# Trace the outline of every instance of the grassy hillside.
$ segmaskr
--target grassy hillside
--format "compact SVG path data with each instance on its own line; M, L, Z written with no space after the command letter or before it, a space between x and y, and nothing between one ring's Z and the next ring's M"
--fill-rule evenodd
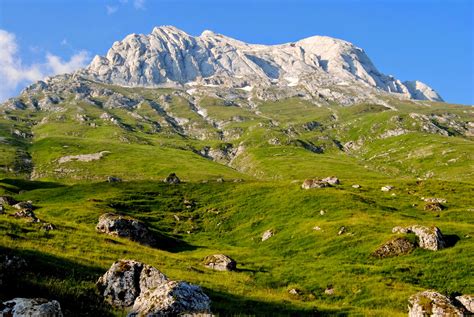
M19 278L0 286L0 301L19 296L39 296L58 299L68 316L125 315L103 303L95 288L95 281L118 259L136 259L157 267L170 277L201 285L213 300L212 311L220 315L332 315L405 316L408 297L417 291L432 288L445 294L474 293L474 279L471 273L474 227L474 147L472 125L474 113L469 107L429 102L416 102L387 99L386 104L362 104L345 107L332 104L323 106L297 97L273 101L250 100L210 95L189 95L182 91L133 88L87 83L102 92L86 100L67 93L61 95L61 101L48 106L20 109L0 105L0 195L9 194L20 200L33 200L37 217L56 226L55 230L45 231L37 224L13 217L14 209L8 206L0 218L0 253L11 253L25 258L29 264ZM375 249L393 237L392 227L415 224L440 227L450 247L436 252L419 248L407 255L382 259L370 255ZM160 244L153 248L123 239L98 234L95 229L98 218L104 212L115 212L135 217L150 225ZM217 272L206 269L201 263L204 256L223 252L238 262L237 272ZM305 178L340 177L341 185L329 188L306 190L299 188ZM425 211L423 197L447 198L446 209L439 212ZM186 183L167 186L160 181L173 171ZM43 101L44 92L20 96L25 103L28 98ZM261 234L270 228L276 234L262 243ZM105 182L108 176L121 177L123 182L110 184ZM380 190L383 185L392 185L395 189L387 193ZM334 287L334 295L324 294L328 286ZM195 202L192 208L186 208L184 200ZM291 295L288 290L299 289L299 295ZM343 225L347 232L337 235Z

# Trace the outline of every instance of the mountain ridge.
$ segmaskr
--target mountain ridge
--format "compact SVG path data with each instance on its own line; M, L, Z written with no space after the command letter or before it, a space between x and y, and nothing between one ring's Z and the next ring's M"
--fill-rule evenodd
M242 88L253 89L257 87L302 88L312 93L334 86L356 85L359 91L363 90L370 91L371 96L384 91L402 98L420 100L443 101L440 95L427 85L419 81L401 81L393 77L379 72L364 50L346 41L325 36L313 36L294 42L273 45L249 44L205 29L199 36L192 36L173 26L154 27L152 34L130 34L121 41L115 42L105 56L95 56L89 66L79 73L96 81L127 86L152 87L202 85L217 85L229 88Z

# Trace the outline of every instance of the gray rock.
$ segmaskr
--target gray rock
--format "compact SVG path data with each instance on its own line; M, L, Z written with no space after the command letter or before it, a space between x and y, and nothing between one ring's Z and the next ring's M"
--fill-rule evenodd
M429 316L433 317L458 316L464 316L465 310L461 307L456 307L450 299L443 295L432 290L428 290L412 295L409 299L409 303L408 307L409 311L408 316L411 317L424 317Z
M341 235L345 233L346 231L346 227L345 226L341 226L338 232L338 235Z
M204 261L204 265L209 268L220 271L232 271L236 269L236 261L229 257L223 254L213 254L215 255L210 255L205 258Z
M0 196L0 204L11 206L16 204L19 202L13 198L14 197L8 196Z
M429 202L425 204L424 209L426 211L432 211L436 212L441 211L445 208L441 203L437 202Z
M322 179L322 180L320 181L325 182L331 185L339 185L340 183L339 179L336 177L330 176L332 177L327 177Z
M462 295L456 297L456 300L460 302L468 312L473 313L474 313L474 295Z
M416 246L406 238L395 238L385 243L372 253L372 255L381 258L396 256L405 254L409 253L414 250Z
M63 317L63 315L59 302L55 300L50 301L46 299L40 298L16 298L2 303L0 307L0 315L7 317Z
M390 185L386 185L386 186L381 187L381 191L386 192L387 192L391 191L394 187Z
M165 275L155 268L140 262L129 260L121 260L114 263L108 271L98 280L97 285L99 291L109 303L116 307L125 308L129 310L128 316L173 316L187 314L210 313L210 300L208 296L204 294L200 287L183 282L169 280Z
M100 216L96 229L99 232L108 234L114 236L127 238L134 241L147 245L152 245L156 242L153 236L147 227L144 223L136 219L129 217L115 214L111 213L107 213Z
M168 184L177 184L181 183L181 181L175 173L172 173L168 175L163 181Z
M357 184L353 184L355 185L352 185L352 188L358 189L361 188L361 185Z
M19 218L26 218L30 220L32 222L40 222L40 221L36 216L34 212L30 209L21 209L13 214L14 217Z
M329 187L330 185L330 184L324 181L316 179L306 179L301 186L304 189L320 188Z
M392 229L392 233L403 233L401 234L413 233L417 236L418 240L418 245L422 248L435 251L446 247L446 242L444 238L440 229L436 227L429 227L418 225L414 225L409 227L401 227L397 226Z
M274 235L274 232L272 230L269 230L265 231L262 235L261 242L262 240L262 242L267 240Z
M118 177L112 176L108 176L106 180L109 183L117 183L122 182L122 179Z

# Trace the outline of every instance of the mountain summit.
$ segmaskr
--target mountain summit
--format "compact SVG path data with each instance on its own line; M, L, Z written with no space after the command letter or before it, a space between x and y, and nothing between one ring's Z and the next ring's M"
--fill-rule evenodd
M300 90L318 95L324 95L328 90L359 96L389 93L404 98L423 100L442 101L441 96L426 84L418 81L402 81L379 72L365 52L349 42L325 36L314 36L295 42L277 45L266 45L250 44L206 30L199 36L192 36L172 26L154 27L151 35L131 34L121 41L115 42L105 57L96 56L91 63L82 73L93 80L126 86L156 87L197 86L218 86L233 88L242 88L249 91L255 88L265 89L269 87L287 89Z

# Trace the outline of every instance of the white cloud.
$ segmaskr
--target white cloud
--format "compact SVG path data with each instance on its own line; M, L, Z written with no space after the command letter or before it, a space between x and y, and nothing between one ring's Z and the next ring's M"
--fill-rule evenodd
M48 53L43 63L34 63L30 65L24 65L18 55L18 46L14 34L0 29L0 102L10 97L21 87L35 81L40 80L48 76L63 73L68 73L83 67L87 64L90 59L88 51L81 51L71 57L69 61L64 61L58 56Z
M140 9L144 10L145 8L145 0L134 0L133 4L135 8L136 9Z
M118 6L114 6L106 5L106 7L107 15L111 15L118 11Z

